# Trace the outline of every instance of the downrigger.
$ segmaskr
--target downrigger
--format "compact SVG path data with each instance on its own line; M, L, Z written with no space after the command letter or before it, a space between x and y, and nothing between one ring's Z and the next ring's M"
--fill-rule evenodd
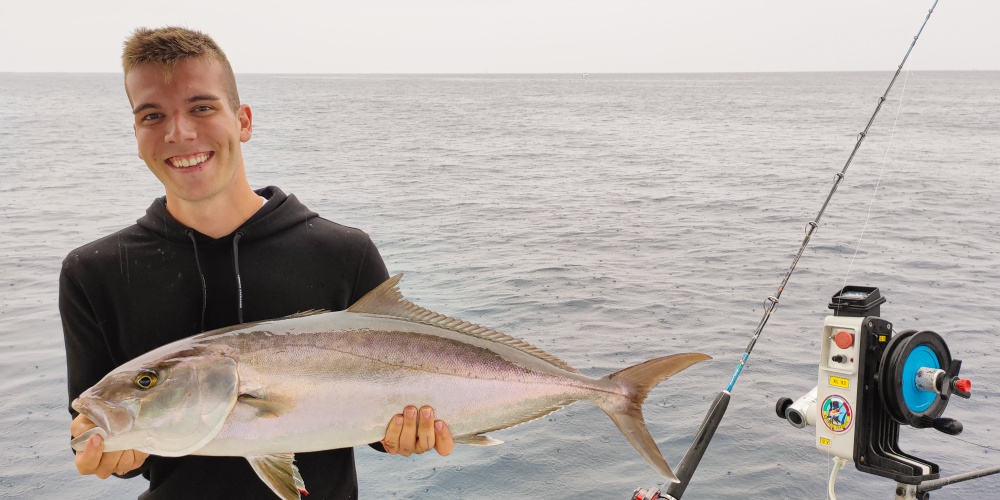
M970 398L972 382L959 376L961 361L953 358L943 338L933 331L904 330L896 332L890 322L880 317L880 306L886 300L875 287L847 286L833 295L829 307L834 313L824 319L817 386L796 401L780 397L776 406L777 415L797 427L815 426L815 445L820 451L855 463L857 470L893 479L898 483L897 498L927 498L928 481L939 479L939 467L934 463L905 453L898 446L900 425L908 425L915 428L933 428L950 435L961 434L963 427L959 421L942 416L952 396Z

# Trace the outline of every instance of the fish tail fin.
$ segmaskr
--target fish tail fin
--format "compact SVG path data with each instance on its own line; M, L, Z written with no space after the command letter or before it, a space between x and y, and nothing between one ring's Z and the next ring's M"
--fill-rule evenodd
M606 412L629 442L652 467L674 483L679 481L665 460L645 425L642 410L642 404L653 387L675 374L698 362L712 358L706 355L697 353L683 353L658 358L621 370L603 378L624 389L624 397L598 400L597 404Z

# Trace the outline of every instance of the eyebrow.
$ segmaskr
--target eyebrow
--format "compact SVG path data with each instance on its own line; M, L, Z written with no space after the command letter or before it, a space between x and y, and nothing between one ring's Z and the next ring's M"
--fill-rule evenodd
M202 101L221 101L221 98L213 94L199 94L186 99L185 103L190 103ZM154 103L143 103L133 109L133 114L138 114L145 110L159 107L159 105Z

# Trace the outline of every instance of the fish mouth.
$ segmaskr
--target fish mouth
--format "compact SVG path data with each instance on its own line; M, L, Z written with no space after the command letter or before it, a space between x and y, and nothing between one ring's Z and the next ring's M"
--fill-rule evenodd
M97 426L107 431L109 431L110 423L105 412L99 411L95 404L90 399L78 398L71 403L71 407L80 414L87 418Z
M131 412L126 408L117 406L96 398L81 397L76 399L72 402L71 407L79 413L90 420L98 427L102 429L110 436L126 431L131 428L133 420Z

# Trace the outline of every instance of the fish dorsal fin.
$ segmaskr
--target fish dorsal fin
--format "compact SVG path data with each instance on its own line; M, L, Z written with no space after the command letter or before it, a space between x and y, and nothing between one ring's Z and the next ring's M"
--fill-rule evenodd
M314 309L310 310L302 311L280 318L283 319L289 319L306 317L325 313L330 312L329 310L319 309Z
M486 327L430 311L404 299L398 287L402 274L397 274L384 282L360 299L347 309L348 312L359 313L389 317L433 326L502 344L517 349L544 360L562 369L575 373L581 373L565 362L526 342Z
M290 315L278 318L244 323L221 328L198 334L202 338L209 338L221 336L236 331L249 329L263 324L267 324L275 321L289 319L301 318L330 312L329 310L319 309L313 309L294 313Z
M301 499L301 493L308 495L298 469L294 464L294 454L286 453L246 457L252 467L262 481L279 497L284 500L296 500Z

